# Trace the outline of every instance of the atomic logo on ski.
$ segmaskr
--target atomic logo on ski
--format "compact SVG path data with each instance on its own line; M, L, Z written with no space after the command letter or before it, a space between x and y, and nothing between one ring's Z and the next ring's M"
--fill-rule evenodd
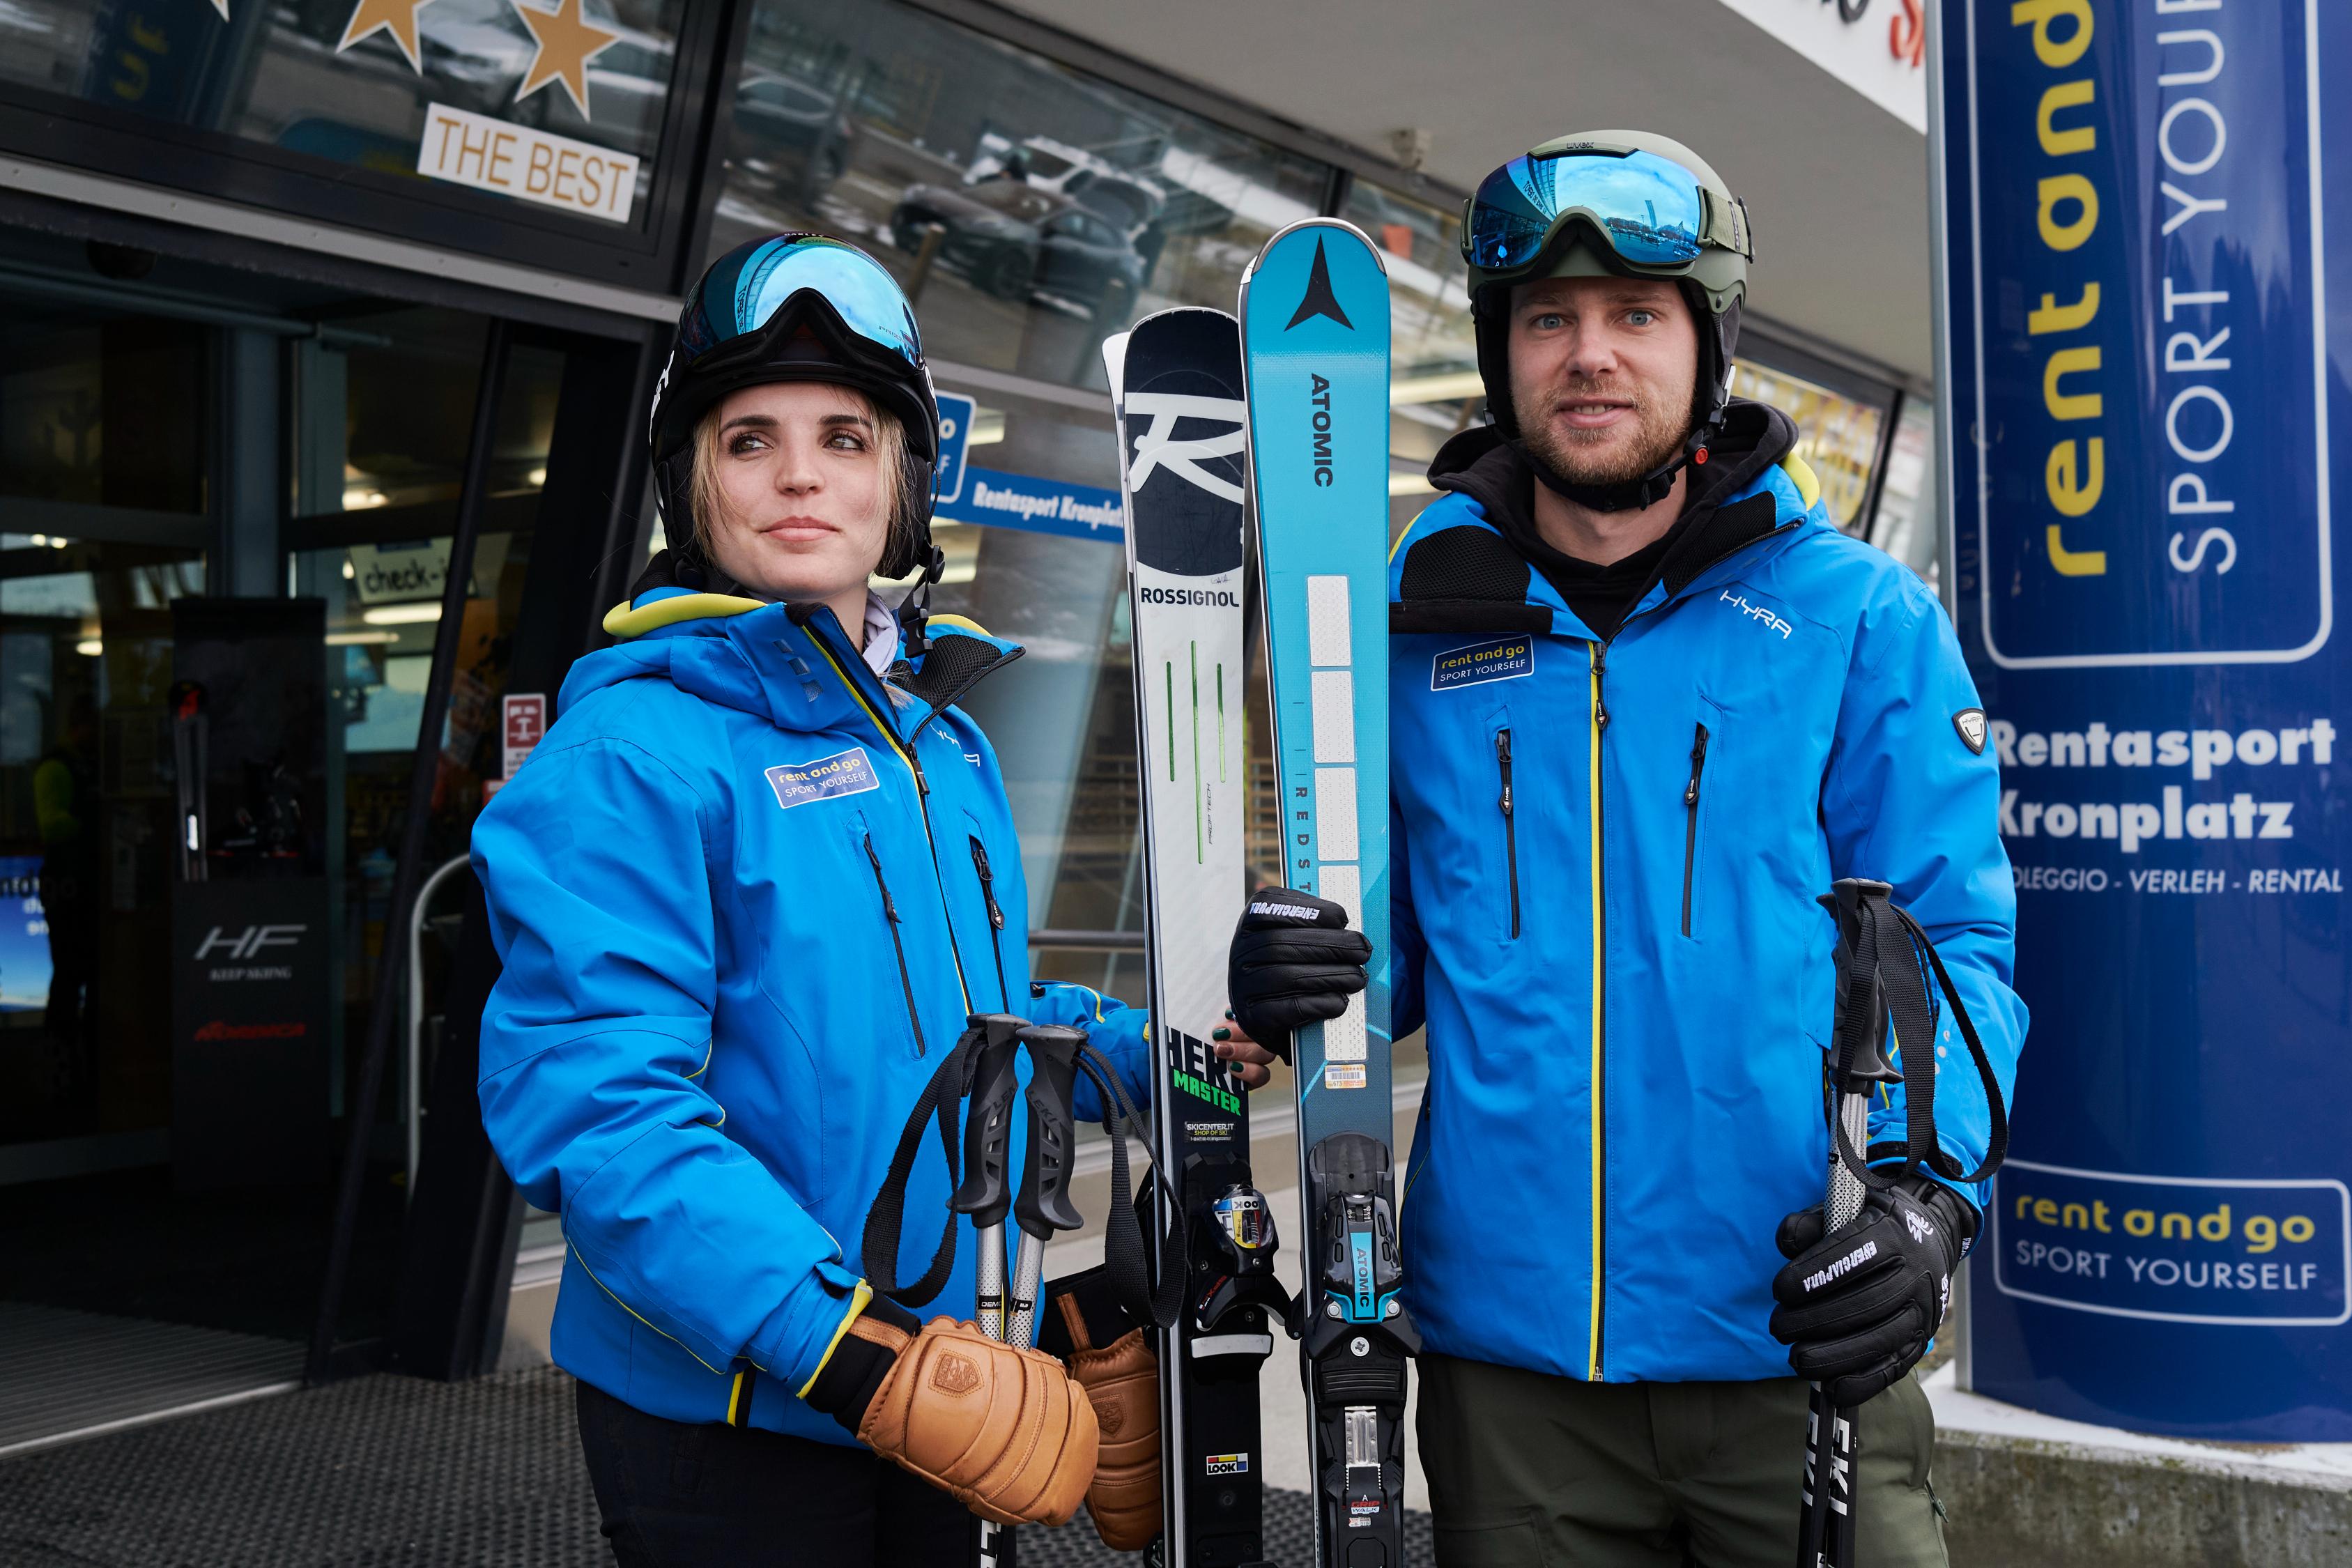
M1318 237L1305 293L1299 305L1285 328L1286 332L1314 317L1327 317L1350 331L1354 329L1334 293L1323 243Z

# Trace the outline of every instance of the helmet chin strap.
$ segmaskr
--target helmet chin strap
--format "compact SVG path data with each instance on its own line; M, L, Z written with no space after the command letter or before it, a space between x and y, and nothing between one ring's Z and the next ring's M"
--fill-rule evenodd
M944 552L935 544L930 547L929 561L915 585L901 602L897 612L905 642L907 657L910 659L920 658L929 648L924 627L929 615L930 589L943 574L945 561Z

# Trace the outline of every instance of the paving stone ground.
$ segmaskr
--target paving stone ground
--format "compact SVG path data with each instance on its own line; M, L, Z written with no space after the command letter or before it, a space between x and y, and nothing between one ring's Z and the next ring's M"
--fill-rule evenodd
M386 1374L257 1401L0 1461L0 1568L369 1568L394 1564L457 1568L605 1568L609 1563L577 1450L569 1377L552 1369L532 1369L452 1385ZM1083 1518L1060 1531L1024 1530L1021 1542L1024 1568L1082 1568L1141 1562L1103 1548ZM1307 1561L1307 1498L1279 1490L1269 1495L1267 1553L1277 1563L1302 1567ZM1428 1515L1408 1514L1408 1561L1432 1561Z

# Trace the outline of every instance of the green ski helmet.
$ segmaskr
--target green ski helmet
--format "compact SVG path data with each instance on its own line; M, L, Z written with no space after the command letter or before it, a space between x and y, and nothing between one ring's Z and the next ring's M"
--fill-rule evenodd
M1712 168L1682 142L1638 131L1602 130L1563 136L1539 144L1490 173L1465 205L1461 247L1468 268L1478 364L1495 426L1507 440L1521 435L1511 400L1507 352L1510 289L1517 283L1550 277L1613 276L1667 279L1678 282L1701 324L1697 385L1690 433L1677 457L1639 479L1613 486L1570 485L1538 466L1545 483L1595 510L1617 510L1648 506L1665 496L1682 467L1702 454L1721 429L1752 247L1746 209Z

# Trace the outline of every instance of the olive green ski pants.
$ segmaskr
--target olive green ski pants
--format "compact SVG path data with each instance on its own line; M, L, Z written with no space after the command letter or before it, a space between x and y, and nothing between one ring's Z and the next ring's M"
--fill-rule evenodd
M1750 1383L1597 1384L1431 1354L1419 1360L1418 1447L1431 1495L1438 1568L1790 1568L1796 1551L1809 1389L1794 1377ZM1924 1391L1907 1375L1860 1411L1856 1495L1859 1561L1870 1568L1948 1568L1939 1507L1928 1484L1934 1422Z

